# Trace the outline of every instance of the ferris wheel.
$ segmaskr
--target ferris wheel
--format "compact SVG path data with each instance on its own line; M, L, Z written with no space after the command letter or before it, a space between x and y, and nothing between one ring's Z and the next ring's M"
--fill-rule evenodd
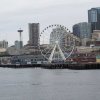
M43 30L40 34L39 42L40 42L39 48L41 52L41 53L49 63L53 63L57 62L57 63L61 62L65 62L67 58L68 59L70 57L73 52L75 45L75 41L73 37L71 37L71 33L69 29L64 26L57 24L53 24L55 25L50 25Z

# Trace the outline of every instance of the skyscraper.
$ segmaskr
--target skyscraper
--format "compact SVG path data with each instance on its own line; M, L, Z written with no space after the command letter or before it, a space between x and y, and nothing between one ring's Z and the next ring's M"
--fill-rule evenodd
M78 37L80 37L80 29L79 24L75 24L74 26L73 24L73 34Z
M86 22L80 22L82 23L75 24L73 27L73 34L77 36L81 39L81 43L83 39L85 42L91 38L91 24ZM86 45L86 44L87 43L83 44Z
M0 48L8 48L8 42L4 40L2 41L0 41Z
M37 47L39 42L39 23L29 23L29 45L32 46Z
M91 23L91 30L93 33L93 30L100 30L100 7L96 7L98 8L92 8L89 10L88 11L88 22Z
M80 22L82 23L75 24L73 27L73 34L77 36L82 39L85 38L91 38L91 24L86 22Z

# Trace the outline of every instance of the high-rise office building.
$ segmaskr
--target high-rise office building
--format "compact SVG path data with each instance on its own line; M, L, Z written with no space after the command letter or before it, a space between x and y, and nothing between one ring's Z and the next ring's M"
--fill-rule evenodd
M91 23L91 30L93 33L93 30L100 30L100 7L96 7L98 8L92 8L89 10L88 11L88 22Z
M80 22L82 23L75 24L73 27L73 34L77 36L81 39L82 45L86 45L86 40L87 42L90 38L91 40L91 24L86 22ZM85 43L84 44L84 42L85 42Z
M75 24L73 27L73 34L77 36L82 39L85 38L91 38L91 24L86 22L80 22L82 23Z
M39 32L40 30L39 23L29 23L29 45L32 46L37 47L39 43Z
M73 24L73 34L78 37L80 37L80 29L79 24L75 24L74 26Z
M0 48L8 48L8 42L4 40L2 41L0 41Z

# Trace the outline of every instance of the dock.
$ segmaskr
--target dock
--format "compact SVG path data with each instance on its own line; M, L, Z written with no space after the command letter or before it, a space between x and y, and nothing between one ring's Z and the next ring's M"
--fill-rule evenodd
M83 64L31 64L19 65L10 64L12 65L9 64L7 65L8 64L0 65L0 67L5 68L38 68L51 69L68 69L77 70L81 70L94 69L100 69L100 63L85 63Z

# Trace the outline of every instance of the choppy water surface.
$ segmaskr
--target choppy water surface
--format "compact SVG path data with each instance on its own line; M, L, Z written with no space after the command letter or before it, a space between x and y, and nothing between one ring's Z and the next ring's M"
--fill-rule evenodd
M1 68L0 69L0 100L100 100L100 70L67 70L69 69L58 70L38 69L31 68L21 69L20 69Z

